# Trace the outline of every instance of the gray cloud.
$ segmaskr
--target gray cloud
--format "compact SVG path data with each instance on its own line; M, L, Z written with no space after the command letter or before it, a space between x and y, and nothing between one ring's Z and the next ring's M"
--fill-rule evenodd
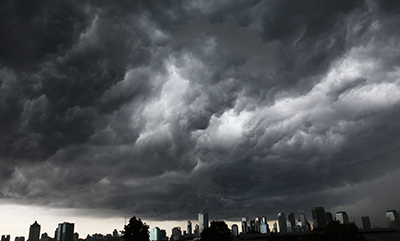
M2 2L0 24L5 37L0 39L0 126L1 198L15 202L87 209L113 209L147 218L175 220L193 219L199 210L206 208L214 218L235 220L244 215L267 215L271 220L278 211L307 212L323 200L327 208L354 207L354 203L360 203L355 216L372 209L393 209L391 202L384 203L365 187L382 179L392 179L399 170L398 157L399 75L398 25L399 17L393 11L398 5L384 1L336 1L222 2L187 1L139 2L57 2Z

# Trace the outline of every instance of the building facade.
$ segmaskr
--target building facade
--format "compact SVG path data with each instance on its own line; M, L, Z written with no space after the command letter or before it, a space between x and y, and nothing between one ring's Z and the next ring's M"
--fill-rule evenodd
M278 218L279 232L280 233L287 233L287 226L286 217L284 213L278 213L277 218Z
M370 221L370 218L367 216L363 216L365 217L362 217L363 228L364 230L368 230L372 229Z
M201 233L204 229L208 227L209 223L208 214L205 210L202 210L198 215L199 229L199 233L201 236Z
M74 223L63 222L65 223L60 223L58 226L55 239L57 241L73 241L74 237Z
M325 227L327 222L326 221L326 216L325 212L324 207L314 207L311 209L312 213L313 220L314 226L314 228L320 228Z
M388 223L389 228L393 228L395 229L400 228L400 221L398 212L395 210L388 210L386 213L386 215Z
M349 219L347 213L344 211L339 211L341 212L337 212L336 215L336 220L340 222L342 224L349 224Z
M40 231L40 226L37 222L36 220L30 227L29 234L29 236L28 241L39 241Z

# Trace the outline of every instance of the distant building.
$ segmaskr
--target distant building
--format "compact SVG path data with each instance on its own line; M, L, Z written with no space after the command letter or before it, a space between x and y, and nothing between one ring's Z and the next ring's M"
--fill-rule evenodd
M187 233L190 237L192 234L192 224L190 220L189 220L187 224Z
M258 232L260 232L260 229L261 221L260 217L257 216L254 220L254 230Z
M114 238L118 238L119 237L119 233L118 233L117 229L114 229L112 237L113 235Z
M239 234L238 225L234 224L231 226L231 232L233 236L238 236Z
M324 207L314 207L310 210L312 210L312 215L313 219L314 227L315 228L325 227L326 225L326 217Z
M293 212L291 212L288 216L288 230L289 232L293 232L297 231L295 229L296 225L295 216Z
M279 229L279 233L287 233L287 228L286 217L284 213L278 213L277 217L278 219Z
M273 228L272 232L275 233L277 233L277 224L275 221L273 224Z
M266 217L262 217L261 220L260 229L260 233L265 234L269 234L270 230L269 232L269 228Z
M172 230L171 241L175 241L180 239L182 235L181 228L179 227L174 227Z
M10 235L2 235L1 237L1 241L10 241Z
M341 212L337 212L336 215L336 220L343 224L349 224L349 219L347 213L344 211L339 211Z
M395 228L393 229L400 228L400 220L399 215L396 210L388 210L386 213L386 215L388 223L389 228Z
M301 213L299 217L299 220L301 224L300 226L304 229L306 226L306 222L308 221L304 213Z
M208 227L209 223L208 214L205 210L202 210L198 215L199 229L199 233L201 236L201 233L204 229Z
M15 241L25 241L25 237L23 236L17 236L19 237L15 237Z
M241 224L242 228L242 232L243 234L248 232L249 230L248 218L247 217L243 217L242 220Z
M71 223L66 222L58 224L57 233L55 239L55 241L73 241L74 235L74 223Z
M368 216L364 216L363 218L362 216L363 229L366 230L372 229L370 221L370 218Z
M326 215L326 219L327 223L329 223L333 221L333 216L331 212L326 212L325 215Z
M41 241L50 241L51 239L46 232L42 234L40 240Z
M160 229L157 227L153 228L150 231L150 241L159 241L161 240L159 236L160 236Z
M160 229L159 234L159 239L162 240L168 240L167 236L166 235L166 230L162 229Z
M29 236L28 241L39 241L40 231L40 226L37 222L36 220L30 227L29 234Z
M194 232L194 236L199 237L200 237L199 226L197 223L195 226Z

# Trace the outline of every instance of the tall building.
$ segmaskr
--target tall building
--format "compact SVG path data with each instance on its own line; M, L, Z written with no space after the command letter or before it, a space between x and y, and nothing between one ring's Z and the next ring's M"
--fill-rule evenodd
M238 236L239 234L238 226L235 224L234 223L231 227L231 232L233 236Z
M344 211L339 211L341 212L337 212L336 215L336 220L343 224L349 224L349 219L347 213Z
M364 216L362 217L363 229L366 230L372 229L370 221L370 218L368 216Z
M277 217L278 219L279 229L279 233L287 233L287 228L286 217L284 213L278 213Z
M395 228L393 229L400 228L400 220L399 215L396 210L388 210L386 213L386 215L388 223L389 228Z
M325 213L326 215L326 219L327 223L329 223L333 221L333 216L331 212L327 212Z
M277 233L277 224L275 221L273 224L273 233Z
M181 228L179 227L175 227L172 229L171 240L171 241L175 241L180 239L182 235L181 230Z
M192 224L190 220L189 220L187 224L187 233L190 237L192 234Z
M74 223L71 223L66 222L58 224L57 233L55 239L55 241L73 241L74 233Z
M153 228L150 231L150 241L160 241L160 229L157 227Z
M208 227L209 223L208 214L205 210L202 210L198 215L199 229L199 233L201 236L201 233L204 229Z
M312 215L313 219L314 227L315 228L325 227L326 225L326 217L324 207L314 207L310 210L312 210Z
M242 220L241 225L242 223L242 232L243 234L248 232L249 230L248 218L247 217L243 217Z
M296 223L295 216L293 212L291 212L288 216L288 222L289 232L295 232L296 230L295 231Z
M194 236L199 237L200 237L199 226L197 223L195 226L194 232Z
M114 229L112 236L115 238L119 237L119 234L117 229Z
M260 232L260 229L261 221L260 217L257 216L254 221L254 229L255 231Z
M260 229L260 233L265 234L269 234L269 228L266 217L262 217L261 220Z
M40 231L40 226L37 222L36 220L30 227L29 234L29 236L28 241L39 241Z
M1 241L10 241L10 235L2 235L1 237Z

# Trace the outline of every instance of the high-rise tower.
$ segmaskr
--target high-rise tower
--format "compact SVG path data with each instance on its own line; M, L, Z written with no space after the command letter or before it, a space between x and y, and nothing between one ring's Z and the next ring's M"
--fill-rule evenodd
M325 212L324 207L313 207L312 210L312 215L314 224L314 228L323 227L327 226L326 225L326 216Z
M347 213L344 211L339 211L341 212L337 212L336 215L336 220L343 224L347 224L349 223L349 219Z
M287 233L287 226L286 217L284 213L278 213L277 218L278 216L279 232L280 233Z
M56 241L73 241L74 227L74 223L63 222L65 223L60 223L58 226L56 235L58 235L55 238Z
M187 233L189 236L192 235L192 224L190 220L189 220L187 224Z
M199 230L199 234L201 234L201 233L204 229L208 227L209 223L208 214L205 210L203 210L198 214Z
M30 227L29 234L29 236L28 241L39 241L40 231L40 226L37 222L36 220Z
M400 222L399 215L396 210L388 210L386 213L386 215L388 223L389 228L393 228L395 229L400 228Z

